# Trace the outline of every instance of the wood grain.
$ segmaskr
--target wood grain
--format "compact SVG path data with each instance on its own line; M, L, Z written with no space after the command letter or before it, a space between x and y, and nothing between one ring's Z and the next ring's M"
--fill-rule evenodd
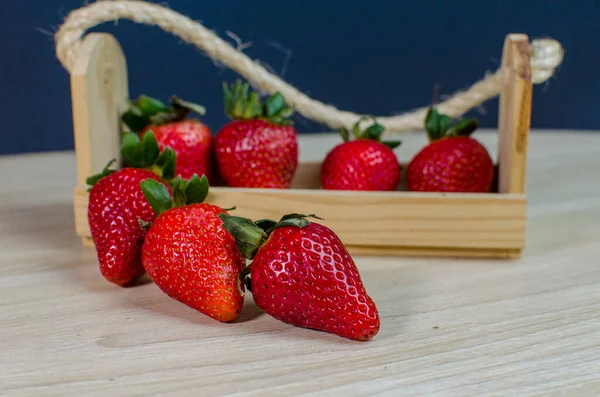
M217 323L166 297L152 282L124 290L106 282L99 273L94 251L83 247L73 229L72 187L77 184L75 156L72 152L0 157L0 357L0 396L209 396L213 397L346 396L449 396L453 397L510 396L528 397L549 396L587 397L600 395L600 266L600 181L598 176L600 133L587 134L580 131L531 131L527 190L529 211L526 248L518 260L457 259L355 256L364 284L378 306L382 319L381 331L371 343L350 342L334 335L288 326L260 312L248 294L241 320L228 325ZM318 157L338 140L334 134L301 138L306 157ZM399 154L406 158L423 144L422 134L407 136ZM496 152L496 131L478 131L478 137L492 152Z

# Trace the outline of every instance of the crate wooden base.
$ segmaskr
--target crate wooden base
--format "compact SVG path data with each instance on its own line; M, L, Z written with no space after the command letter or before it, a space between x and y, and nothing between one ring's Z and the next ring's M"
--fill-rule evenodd
M320 163L300 163L291 189L242 189L212 186L207 202L226 207L236 206L235 214L254 219L266 218L277 219L289 212L312 213L324 218L323 223L334 230L353 254L498 258L519 258L525 245L526 215L525 177L526 157L531 104L531 86L527 35L513 34L506 38L503 49L500 97L497 192L486 194L461 194L423 193L402 191L388 192L352 192L319 190ZM93 246L87 219L88 194L85 180L89 175L99 172L110 158L119 158L117 138L123 129L118 119L127 102L128 94L125 58L117 41L109 34L93 33L87 35L79 53L77 65L71 76L76 155L78 162L78 186L75 190L74 201L76 231L86 246Z

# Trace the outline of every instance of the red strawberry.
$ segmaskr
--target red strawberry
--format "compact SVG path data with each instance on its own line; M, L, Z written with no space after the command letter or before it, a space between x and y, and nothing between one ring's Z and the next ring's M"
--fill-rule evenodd
M298 165L298 147L296 130L289 119L294 110L287 106L283 97L278 93L270 97L264 104L255 92L248 93L248 84L242 84L238 81L230 88L224 83L225 114L234 120L225 125L217 134L215 140L216 158L221 176L227 185L234 187L277 188L289 188Z
M352 130L355 140L349 141L349 131L345 128L340 129L340 134L345 142L339 144L330 151L323 162L321 170L321 184L323 189L331 190L376 191L390 191L396 189L401 177L401 172L399 163L392 149L400 145L400 141L381 142L381 136L385 129L374 120L374 124L363 131L360 130L360 122L366 118L362 117L354 126Z
M124 136L122 150L123 158L132 158L139 168L124 168L115 171L109 168L114 160L109 163L100 174L89 177L86 182L92 186L89 193L88 216L92 239L95 244L100 269L103 276L109 281L121 286L130 285L143 275L144 271L141 261L141 247L146 231L144 225L155 218L155 213L141 191L140 184L143 180L151 179L163 184L169 193L170 189L163 181L171 178L175 168L175 153L169 149L159 156L158 145L152 134L148 134L141 143L135 134L130 133Z
M495 171L493 162L488 152L484 146L469 135L479 127L477 121L473 119L464 119L452 121L448 116L439 114L436 109L431 108L426 117L425 126L429 139L429 144L416 154L407 166L406 177L409 190L415 191L438 192L473 192L486 193L490 191L494 178Z
M208 182L204 175L201 179L195 175L188 181L177 178L173 181L173 202L164 186L151 179L142 182L142 190L158 215L148 230L142 250L142 262L149 276L160 289L170 297L212 318L222 322L228 322L236 319L242 309L245 289L240 280L240 273L245 265L245 260L241 254L233 238L222 226L222 222L218 215L227 213L221 207L202 203L208 192Z
M213 134L207 125L196 119L188 118L188 114L193 111L201 115L205 115L205 108L199 105L184 101L176 97L171 97L171 108L167 106L157 99L143 95L138 98L122 116L123 120L131 131L138 133L142 136L149 131L153 131L162 151L166 147L173 149L177 155L177 164L176 175L186 179L192 178L193 174L206 175L210 182L213 177L214 160L212 151L213 147Z
M250 274L249 286L257 306L273 317L292 325L329 332L350 339L363 341L371 339L378 333L380 326L379 315L375 304L366 291L354 261L336 234L330 229L320 224L308 221L305 215L291 214L284 216L280 221L262 220L255 223L248 219L220 214L226 228L236 239L245 258L252 259L251 265L243 271Z

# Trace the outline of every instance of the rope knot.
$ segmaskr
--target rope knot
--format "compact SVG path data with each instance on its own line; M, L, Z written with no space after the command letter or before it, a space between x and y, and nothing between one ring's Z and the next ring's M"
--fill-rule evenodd
M544 82L554 75L556 68L562 63L564 55L564 51L560 43L553 39L546 38L533 40L530 44L530 59L532 75L532 84L539 84Z

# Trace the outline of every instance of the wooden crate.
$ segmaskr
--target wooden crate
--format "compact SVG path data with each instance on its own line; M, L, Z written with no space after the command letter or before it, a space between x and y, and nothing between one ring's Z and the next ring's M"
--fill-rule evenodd
M394 192L351 192L327 191L319 188L320 162L300 163L291 190L213 187L206 201L227 207L237 206L236 215L253 218L277 218L288 212L316 213L326 219L322 221L337 233L353 254L508 258L519 258L525 245L526 215L525 174L530 121L532 86L530 75L529 42L527 35L511 34L506 37L503 48L498 130L498 192L485 194ZM122 126L120 118L129 98L126 60L119 44L113 36L103 33L91 33L85 37L71 75L72 102L78 181L74 197L76 232L87 246L93 245L87 220L88 193L85 180L90 175L100 171L110 158L120 159L119 143Z

